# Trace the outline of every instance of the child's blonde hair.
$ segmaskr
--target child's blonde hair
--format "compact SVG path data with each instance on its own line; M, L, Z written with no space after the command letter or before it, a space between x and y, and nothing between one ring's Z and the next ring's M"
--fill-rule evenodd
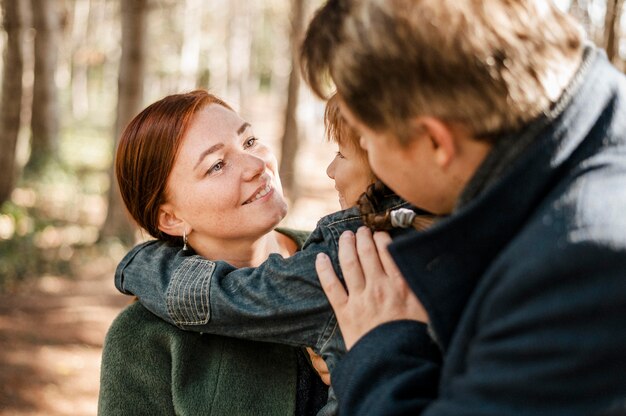
M367 153L360 145L360 137L356 130L350 126L342 115L339 106L339 97L334 93L328 100L325 108L324 119L326 140L332 142L353 148L365 164L369 165L367 158Z

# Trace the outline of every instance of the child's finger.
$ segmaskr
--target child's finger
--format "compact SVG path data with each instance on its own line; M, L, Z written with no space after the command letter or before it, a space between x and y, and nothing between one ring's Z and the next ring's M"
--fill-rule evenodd
M335 272L328 256L323 253L319 253L316 258L315 267L322 287L334 311L336 312L344 306L348 299L346 291L337 276Z
M356 247L356 239L354 233L347 231L341 235L339 242L339 247L338 256L341 269L347 289L349 294L361 292L365 285L363 271L358 253Z
M310 347L305 347L310 359L312 367L316 371L320 378L326 385L330 385L331 383L329 370L327 365L321 356L317 355Z

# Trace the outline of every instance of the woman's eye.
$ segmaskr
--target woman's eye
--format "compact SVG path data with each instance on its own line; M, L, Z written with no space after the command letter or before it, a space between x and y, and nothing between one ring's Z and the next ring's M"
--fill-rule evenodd
M341 152L337 151L336 153L336 157L342 159L344 159L345 158L343 154Z
M244 148L250 148L254 146L258 140L258 138L254 137L250 137L252 138L247 139L244 145Z
M219 161L213 165L208 171L207 174L209 174L221 171L223 169L224 165L224 161Z

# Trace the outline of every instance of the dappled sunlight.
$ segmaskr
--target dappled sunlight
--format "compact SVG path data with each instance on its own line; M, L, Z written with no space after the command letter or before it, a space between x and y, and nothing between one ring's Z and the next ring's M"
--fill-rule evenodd
M55 248L63 246L80 245L86 245L93 244L97 241L99 234L98 228L94 226L81 227L76 225L67 225L69 226L61 227L47 226L40 232L35 235L35 245L40 248Z
M13 237L15 230L15 220L11 217L7 215L0 215L0 239L3 239L7 240Z
M3 388L3 396L11 397L11 401L7 403L0 403L5 410L13 409L10 414L31 415L53 414L61 416L80 415L95 415L97 411L97 402L92 399L99 389L98 381L99 367L99 360L100 350L86 347L44 346L38 348L34 351L28 350L14 351L4 357L3 368L7 373L3 376L11 379L11 384ZM31 384L32 388L27 389L23 388L26 383Z
M0 374L0 408L12 415L96 415L99 384L99 369L102 343L107 329L120 310L130 302L131 298L117 293L112 284L113 261L97 261L80 269L82 277L79 281L56 275L45 275L32 284L23 287L20 291L13 294L0 294L0 366L3 370Z
M27 208L30 208L35 206L37 199L37 194L34 189L26 188L17 188L13 190L11 197L12 201L17 205Z

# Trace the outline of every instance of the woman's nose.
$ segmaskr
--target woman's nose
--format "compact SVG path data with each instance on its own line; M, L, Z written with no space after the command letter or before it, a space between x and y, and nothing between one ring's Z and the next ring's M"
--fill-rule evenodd
M266 164L265 160L255 155L249 154L243 156L244 162L243 176L244 180L253 180L258 176L264 173Z

